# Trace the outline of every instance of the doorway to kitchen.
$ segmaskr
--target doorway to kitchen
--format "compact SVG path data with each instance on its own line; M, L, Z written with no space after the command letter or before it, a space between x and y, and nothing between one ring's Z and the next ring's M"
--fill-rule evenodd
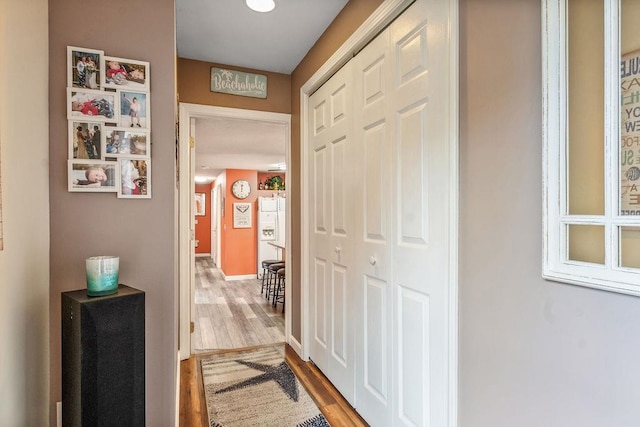
M283 127L285 153L283 167L289 169L290 159L290 115L286 114L182 103L178 106L180 111L178 156L179 200L179 275L180 360L186 360L194 351L194 330L197 326L195 317L196 276L199 267L205 277L216 278L218 274L238 290L246 281L260 292L260 282L257 278L257 273L261 273L257 268L250 274L235 276L219 269L224 263L224 244L216 246L221 265L217 265L213 262L196 267L195 248L195 223L194 208L195 176L199 172L196 160L196 148L199 142L197 127L199 121L204 123L208 120L240 120L250 126L260 123ZM231 210L238 206L230 201L239 202L231 196L231 186L237 180L229 171L216 186L219 218L227 214L227 219L233 218ZM290 215L287 215L285 222L284 259L290 259ZM285 303L284 341L288 341L291 328L290 317L290 306ZM219 242L223 233L236 231L233 225L219 221L217 231ZM284 198L285 210L290 211L290 198ZM242 170L243 166L229 165L229 169ZM289 295L290 284L285 282L285 295ZM206 198L210 200L213 193L209 193ZM255 147L259 147L258 140ZM252 202L251 209L255 207ZM255 224L256 218L251 223Z

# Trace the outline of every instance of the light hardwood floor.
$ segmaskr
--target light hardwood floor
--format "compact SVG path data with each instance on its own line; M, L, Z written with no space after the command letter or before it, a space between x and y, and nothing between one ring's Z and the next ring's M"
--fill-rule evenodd
M281 304L275 308L260 294L261 280L249 280L225 282L220 272L209 258L196 258L196 287L194 345L195 354L190 359L180 362L180 427L207 427L208 420L200 367L200 358L205 354L233 351L232 349L258 346L284 342L284 318ZM332 426L368 426L333 386L312 363L302 361L295 352L287 344L284 358Z
M302 361L291 347L286 345L285 360L325 417L331 426L336 427L342 426L367 427L368 425L356 412L332 385L312 363ZM208 418L204 396L202 378L200 367L200 360L205 353L201 353L181 362L180 407L179 427L208 427ZM225 350L221 352L234 351L232 350Z
M197 257L196 261L195 318L194 332L192 338L195 352L249 347L284 342L284 317L281 303L274 308L261 294L261 281L256 279L233 281L225 281L220 271L209 257Z

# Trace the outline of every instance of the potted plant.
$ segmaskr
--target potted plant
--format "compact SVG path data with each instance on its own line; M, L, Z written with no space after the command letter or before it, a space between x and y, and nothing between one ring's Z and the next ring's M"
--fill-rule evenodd
M277 176L271 176L273 177L267 179L268 184L268 188L271 189L278 191L279 190L284 190L284 182L281 177L276 175Z

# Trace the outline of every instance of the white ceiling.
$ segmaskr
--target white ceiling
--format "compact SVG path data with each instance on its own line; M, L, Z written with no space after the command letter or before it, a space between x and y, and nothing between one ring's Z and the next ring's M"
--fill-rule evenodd
M253 169L261 171L276 169L279 164L284 164L285 155L286 129L285 125L240 119L215 117L203 119L196 119L196 175L216 177L224 169Z
M272 12L264 13L254 12L245 5L244 0L176 0L177 38L177 52L179 57L289 74L293 71L316 41L345 5L348 0L275 0L276 7Z
M179 57L253 69L290 74L349 0L276 0L276 10L265 14L252 11L245 5L244 0L176 0L176 14L177 52ZM216 177L223 169L245 169L268 170L285 161L284 127L268 123L261 123L235 119L196 119L196 176Z

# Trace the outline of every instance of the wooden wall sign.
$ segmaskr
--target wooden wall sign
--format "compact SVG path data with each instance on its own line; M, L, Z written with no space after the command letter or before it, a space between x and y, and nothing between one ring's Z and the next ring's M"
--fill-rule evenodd
M239 71L211 67L211 91L215 92L263 99L267 97L267 76L259 74L247 73Z

